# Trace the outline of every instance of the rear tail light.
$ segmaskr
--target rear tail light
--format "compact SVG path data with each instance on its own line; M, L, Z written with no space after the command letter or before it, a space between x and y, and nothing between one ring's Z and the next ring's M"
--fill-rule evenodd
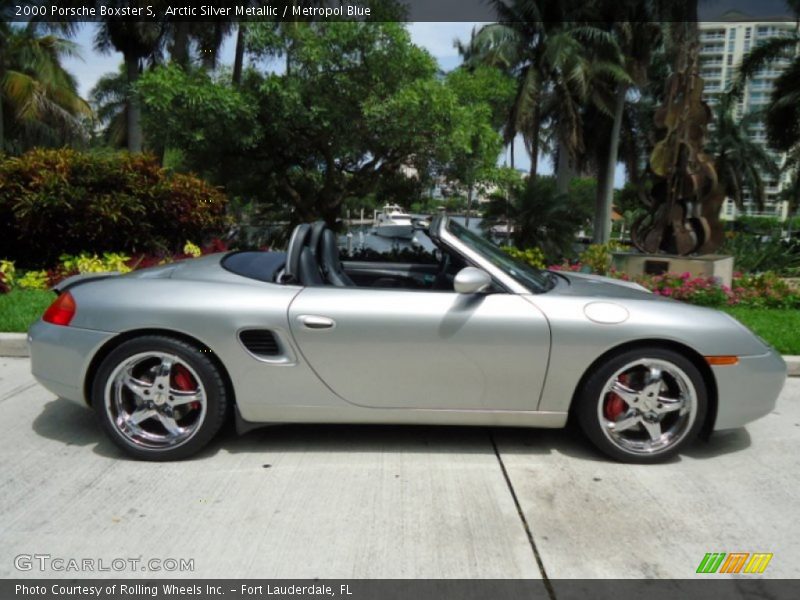
M56 325L67 326L73 318L76 312L76 304L74 298L68 291L58 296L56 300L51 304L42 317L45 322L51 323Z

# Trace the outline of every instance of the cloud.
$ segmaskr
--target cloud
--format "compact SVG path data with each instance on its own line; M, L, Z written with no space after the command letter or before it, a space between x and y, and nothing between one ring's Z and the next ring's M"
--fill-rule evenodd
M454 46L454 40L468 41L473 27L479 27L483 23L467 22L417 22L409 24L409 30L414 43L425 48L441 62L445 59L457 57L458 53Z

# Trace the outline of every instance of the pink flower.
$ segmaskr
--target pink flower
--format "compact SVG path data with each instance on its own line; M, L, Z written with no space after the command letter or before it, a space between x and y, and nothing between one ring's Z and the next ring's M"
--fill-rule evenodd
M661 294L665 296L671 296L673 291L672 288L666 287L668 288L664 288L661 290Z

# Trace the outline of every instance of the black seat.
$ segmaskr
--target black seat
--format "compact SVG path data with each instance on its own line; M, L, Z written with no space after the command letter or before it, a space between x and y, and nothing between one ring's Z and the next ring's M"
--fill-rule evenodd
M323 285L324 281L320 269L319 265L313 253L310 248L306 247L301 250L299 265L299 277L300 281L304 286Z
M344 271L339 256L339 252L334 232L326 228L322 233L320 244L320 261L323 272L328 283L335 286L344 287L354 287L355 283Z

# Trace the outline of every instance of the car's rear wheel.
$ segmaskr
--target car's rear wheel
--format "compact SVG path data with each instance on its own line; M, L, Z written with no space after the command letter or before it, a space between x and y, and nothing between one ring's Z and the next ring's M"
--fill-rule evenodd
M636 463L653 463L662 461L676 454L696 437L704 421L707 408L707 391L702 375L694 364L680 353L664 348L653 347L633 349L616 354L593 371L588 377L578 398L577 411L578 421L586 435L602 452L620 461Z
M144 336L126 341L111 352L100 365L92 386L92 402L101 423L112 440L125 452L137 458L157 461L182 459L194 454L207 444L219 430L226 416L228 401L224 382L218 369L205 353L184 341L164 336Z

